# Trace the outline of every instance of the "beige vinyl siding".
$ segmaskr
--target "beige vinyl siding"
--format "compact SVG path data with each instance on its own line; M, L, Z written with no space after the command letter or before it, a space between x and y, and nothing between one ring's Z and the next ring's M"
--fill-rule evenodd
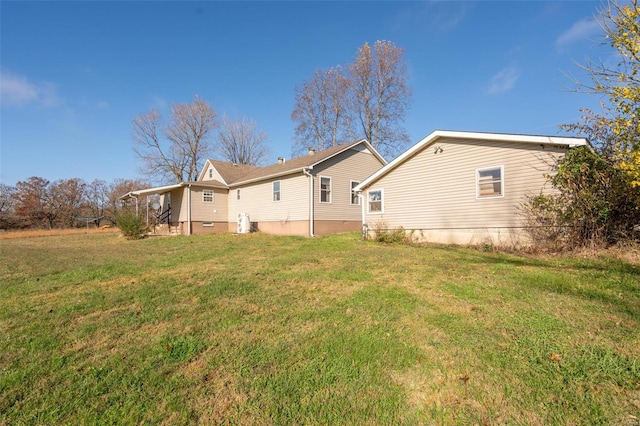
M213 165L209 164L208 165L203 176L202 181L205 181L216 180L220 182L225 182L225 181ZM212 177L209 177L210 170L212 173Z
M538 194L541 190L550 191L543 174L551 172L553 160L567 151L563 149L532 144L441 139L433 145L429 146L374 183L370 189L384 189L384 213L375 215L366 214L366 220L371 226L378 221L383 221L389 228L402 226L406 229L504 228L520 226L519 207L526 194ZM504 198L476 198L476 169L503 165L504 171ZM435 153L435 146L441 147L443 151Z
M234 195L229 200L228 219L230 223L236 223L238 213L248 213L252 222L277 221L281 222L305 220L309 220L309 183L308 178L301 172L244 186L234 187L229 191ZM281 201L273 201L273 189L272 182L280 180ZM242 199L236 200L236 189L240 189Z
M226 222L228 215L228 205L227 200L228 194L228 190L220 188L205 188L191 187L191 221L216 222ZM203 190L214 190L214 198L213 202L203 202Z
M363 181L383 166L375 156L365 151L350 149L343 153L322 163L314 168L314 205L315 209L314 220L361 221L361 206L351 204L351 181ZM331 203L320 203L320 176L331 178Z
M187 220L187 211L186 207L187 203L186 196L186 188L179 188L172 191L170 196L171 202L171 223L179 222L183 222Z

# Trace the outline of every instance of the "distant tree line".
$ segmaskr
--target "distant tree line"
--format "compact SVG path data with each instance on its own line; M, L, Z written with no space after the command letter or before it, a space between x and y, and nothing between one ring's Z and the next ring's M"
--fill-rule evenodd
M13 186L0 183L0 230L19 229L46 229L84 227L88 225L84 222L90 218L94 219L89 226L115 225L117 217L125 211L134 209L136 205L128 205L117 198L130 191L148 187L148 182L139 180L117 179L111 182L96 179L89 183L79 178L62 179L51 182L45 178L34 176Z

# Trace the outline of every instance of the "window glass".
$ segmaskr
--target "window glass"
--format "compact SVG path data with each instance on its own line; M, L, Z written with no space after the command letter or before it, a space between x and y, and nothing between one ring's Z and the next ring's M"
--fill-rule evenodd
M212 190L204 190L203 193L203 202L213 202L214 200L214 191Z
M381 213L383 210L383 199L382 190L370 190L368 193L368 211L371 213Z
M359 205L360 203L360 199L354 189L360 182L356 181L351 181L350 187L351 191L350 196L351 202L349 202L353 205Z
M280 181L274 181L273 184L273 201L280 201L281 197L280 186Z
M479 198L486 197L498 197L503 195L503 190L502 167L494 167L496 168L481 169L477 170L477 195Z
M237 189L236 192L236 196L238 201L239 200L241 199L240 190L241 189Z
M331 178L327 177L320 177L320 202L327 203L331 203Z

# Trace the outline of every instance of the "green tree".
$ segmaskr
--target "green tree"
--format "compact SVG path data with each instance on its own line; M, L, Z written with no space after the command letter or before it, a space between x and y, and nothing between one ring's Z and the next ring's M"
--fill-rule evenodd
M566 129L587 136L601 155L615 167L629 174L631 186L640 187L640 13L637 0L633 0L624 4L616 0L610 0L599 10L597 19L604 33L606 43L617 52L617 63L591 61L581 67L589 74L589 82L577 82L577 90L604 96L608 101L602 105L603 113L597 113L588 109L583 109L582 122L561 126Z

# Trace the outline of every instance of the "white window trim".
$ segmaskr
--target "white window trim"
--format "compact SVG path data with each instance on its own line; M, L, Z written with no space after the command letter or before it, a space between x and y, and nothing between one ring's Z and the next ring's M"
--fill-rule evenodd
M356 186L361 183L358 181L350 180L350 188L349 199L350 205L360 205L360 197L358 197L353 191L354 185L353 185L355 182ZM356 203L353 203L353 199L354 193L355 197Z
M504 198L505 194L504 187L505 176L504 175L504 165L497 165L495 166L477 168L475 172L475 181L476 199L478 200L491 199ZM482 196L480 195L479 180L479 176L480 172L490 170L495 169L500 169L500 177L501 193L500 195Z
M241 198L241 196L240 189L237 189L236 192L236 200L240 200Z
M213 203L215 199L215 194L214 190L210 190L206 189L202 191L202 201L205 203ZM211 193L211 200L209 201L205 199L205 193L206 193L209 192Z
M280 202L282 199L282 185L280 180L277 180L272 182L272 201L275 202ZM275 188L275 184L278 183L278 186L279 188L277 192L278 192L278 200L275 200L275 192L276 194Z
M209 178L212 179L213 177L213 169L211 168L209 168Z
M367 196L366 200L367 204L367 214L373 214L371 215L379 214L383 214L384 212L384 191L382 188L376 189L378 188L374 189L371 189L367 191ZM379 191L381 195L380 196L381 210L372 212L370 209L370 201L369 194L372 192L376 192Z
M323 204L332 204L332 197L333 193L332 186L332 178L328 176L323 176L319 175L318 177L319 187L319 202ZM322 179L329 179L329 194L328 201L322 201Z

